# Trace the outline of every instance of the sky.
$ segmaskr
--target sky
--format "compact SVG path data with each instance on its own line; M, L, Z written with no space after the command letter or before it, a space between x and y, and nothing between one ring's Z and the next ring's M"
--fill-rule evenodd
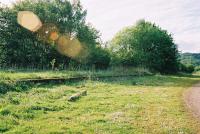
M183 52L200 52L200 0L80 0L84 8L87 9L87 22L91 23L96 29L100 31L102 40L105 41L111 40L118 31L127 26L133 25L138 21L136 20L144 19L151 22L155 23L164 29L169 31L173 35L175 42L178 46L179 50ZM0 2L7 4L15 0L0 0Z

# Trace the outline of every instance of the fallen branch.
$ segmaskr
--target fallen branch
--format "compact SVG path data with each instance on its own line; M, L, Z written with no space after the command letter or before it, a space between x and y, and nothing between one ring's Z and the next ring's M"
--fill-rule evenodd
M85 90L81 92L73 95L69 97L68 101L73 102L74 102L83 96L87 96L87 91Z

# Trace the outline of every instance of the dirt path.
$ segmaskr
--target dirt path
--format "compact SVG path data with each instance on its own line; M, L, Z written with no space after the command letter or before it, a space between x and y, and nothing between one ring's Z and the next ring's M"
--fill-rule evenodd
M185 93L184 92L184 96L185 102L187 106L192 112L195 117L198 118L199 122L200 120L200 83L197 84L192 87Z

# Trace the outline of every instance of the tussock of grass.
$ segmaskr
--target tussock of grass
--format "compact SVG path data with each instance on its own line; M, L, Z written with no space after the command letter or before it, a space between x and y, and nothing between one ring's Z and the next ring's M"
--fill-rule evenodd
M30 84L20 83L13 81L0 81L0 94L4 94L10 91L17 91L15 92L25 91L29 89L31 85Z
M182 98L182 94L188 87L197 82L199 78L168 76L161 76L154 76L118 78L112 80L96 81L88 81L70 84L68 83L60 85L48 85L35 87L25 92L9 92L4 95L0 95L0 132L11 133L35 133L39 134L48 133L88 133L113 134L148 133L156 134L159 133L182 133L193 134L198 132L199 124L191 118L184 106ZM68 102L67 99L73 94L87 89L88 95L75 102Z

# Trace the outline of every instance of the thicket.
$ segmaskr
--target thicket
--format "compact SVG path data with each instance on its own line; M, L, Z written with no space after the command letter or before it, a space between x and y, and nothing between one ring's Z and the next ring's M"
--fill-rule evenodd
M45 0L38 0L34 1L30 0L23 0L25 1L20 1L14 4L13 7L9 7L1 6L0 11L0 63L1 67L8 67L13 66L22 67L45 68L52 68L52 63L55 62L54 65L55 68L61 68L69 66L70 62L77 63L77 65L91 66L95 65L98 69L97 63L105 66L103 67L107 67L109 63L109 58L108 54L100 45L99 32L94 28L90 25L85 22L87 12L85 11L78 0L74 3L64 0L51 0L53 1ZM42 22L44 27L48 30L55 30L51 27L56 27L56 29L60 34L67 35L72 35L76 36L81 43L87 50L87 58L75 60L71 58L61 54L57 52L55 48L56 46L54 42L48 40L49 35L44 33L47 32L40 30L36 32L31 32L20 26L17 22L17 15L19 11L31 11L36 14L40 18ZM95 57L92 56L95 52Z

